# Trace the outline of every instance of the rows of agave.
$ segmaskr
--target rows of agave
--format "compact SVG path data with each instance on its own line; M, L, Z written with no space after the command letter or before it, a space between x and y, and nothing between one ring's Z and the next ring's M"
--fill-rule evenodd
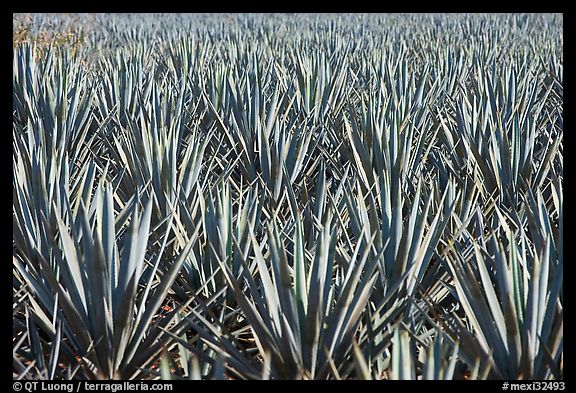
M562 379L563 375L563 190L563 20L561 15L33 15L28 19L30 35L13 49L13 377L23 379ZM80 44L40 43L33 38L43 29L70 29L72 23L83 38Z

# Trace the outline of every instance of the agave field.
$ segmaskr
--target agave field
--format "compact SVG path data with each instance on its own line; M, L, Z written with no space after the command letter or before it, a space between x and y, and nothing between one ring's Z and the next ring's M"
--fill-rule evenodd
M563 378L563 20L562 14L167 14L15 14L13 20L13 378L18 379L519 379L557 380Z

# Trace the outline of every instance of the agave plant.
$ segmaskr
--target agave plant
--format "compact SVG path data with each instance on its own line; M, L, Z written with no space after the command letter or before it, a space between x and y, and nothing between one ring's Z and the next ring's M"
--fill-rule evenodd
M23 379L563 379L563 17L556 14L218 14L14 14L13 53L13 377Z

